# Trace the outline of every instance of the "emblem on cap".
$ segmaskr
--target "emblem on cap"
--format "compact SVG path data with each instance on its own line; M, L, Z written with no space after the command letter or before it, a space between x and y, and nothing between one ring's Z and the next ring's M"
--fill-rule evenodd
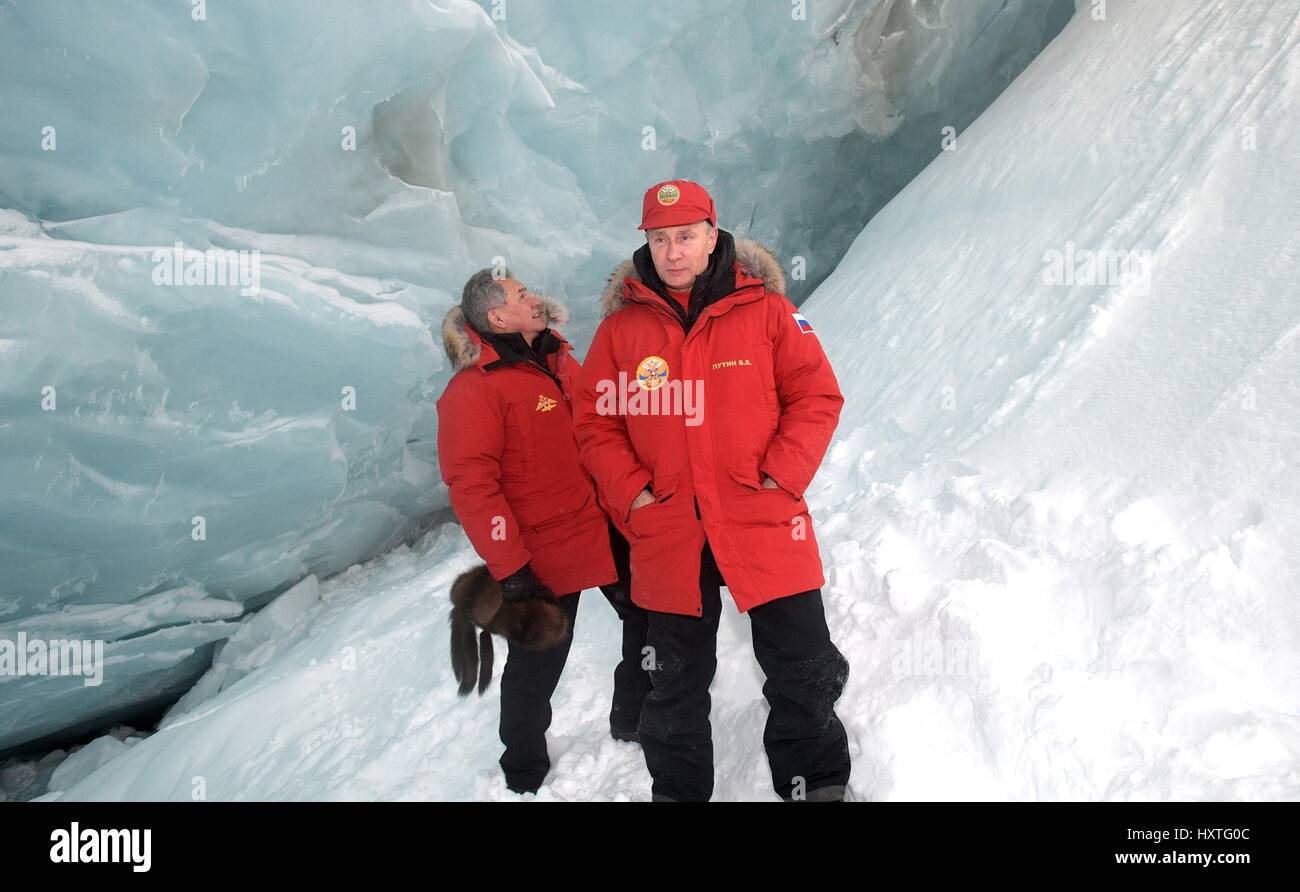
M676 203L680 197L680 191L677 186L670 184L666 184L659 189L657 195L657 199L660 204L665 206L669 206Z
M662 357L651 355L642 359L637 368L637 384L644 390L654 390L662 386L668 377L669 368L666 362Z

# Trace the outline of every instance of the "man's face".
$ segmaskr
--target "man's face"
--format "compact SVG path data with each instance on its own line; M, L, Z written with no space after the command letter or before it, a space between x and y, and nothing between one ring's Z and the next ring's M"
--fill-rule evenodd
M545 330L548 324L540 300L528 292L525 286L517 280L507 278L496 281L506 292L506 304L488 311L488 318L492 326L492 330L497 333L516 333L535 334Z
M696 277L706 269L717 240L717 229L704 220L691 224L647 230L647 238L651 255L658 275L668 287L678 291L687 290L692 286Z

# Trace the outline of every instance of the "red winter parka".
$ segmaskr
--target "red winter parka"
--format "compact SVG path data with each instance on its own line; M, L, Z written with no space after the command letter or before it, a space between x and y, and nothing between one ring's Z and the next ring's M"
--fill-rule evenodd
M602 501L631 546L632 599L650 610L700 616L700 553L706 537L739 611L824 585L822 565L804 495L828 447L844 400L819 338L785 295L784 273L770 251L753 241L735 239L734 290L706 305L688 331L666 301L643 283L631 259L617 267L601 300L604 318L595 335L575 393L575 424L583 462L597 481ZM648 484L657 500L633 511L630 504ZM761 488L762 474L772 477L779 489Z
M537 336L556 339L540 357L551 374L523 355L503 357L468 324L459 305L446 314L442 330L444 346L455 371L438 402L438 464L455 514L492 576L500 580L530 562L536 578L559 596L617 581L617 574L611 551L608 520L598 503L591 478L581 465L573 431L571 400L575 380L581 368L566 340L551 330ZM558 323L567 318L563 307L551 298L541 298L549 322Z

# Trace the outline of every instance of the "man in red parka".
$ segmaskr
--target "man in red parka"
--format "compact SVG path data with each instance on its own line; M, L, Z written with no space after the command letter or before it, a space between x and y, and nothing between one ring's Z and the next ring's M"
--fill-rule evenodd
M642 223L648 241L614 271L602 300L604 318L593 340L575 395L575 425L583 462L594 476L604 504L630 544L633 601L650 611L647 643L653 649L652 690L644 702L639 728L655 800L708 800L714 788L709 686L715 672L721 586L726 585L739 610L750 616L755 655L767 678L763 690L771 708L763 737L776 793L786 800L842 801L850 772L846 732L833 709L848 676L848 663L830 640L821 598L822 564L804 496L838 424L843 398L818 336L786 296L782 268L766 248L718 229L713 200L700 185L673 179L654 185L644 195Z
M564 322L567 315L557 300L532 294L506 271L501 279L482 269L466 282L461 303L446 314L442 340L455 372L438 402L438 459L455 514L507 600L530 598L540 583L555 593L571 622L576 616L580 591L598 585L623 620L622 661L616 669L610 724L614 738L636 742L640 709L651 682L641 666L647 614L631 602L626 543L600 508L591 479L579 462L569 401L581 365L571 356L571 344L548 326ZM510 644L501 682L500 737L506 749L500 760L508 787L517 792L536 792L550 768L544 735L552 719L550 700L566 662L572 636L557 648L533 653Z

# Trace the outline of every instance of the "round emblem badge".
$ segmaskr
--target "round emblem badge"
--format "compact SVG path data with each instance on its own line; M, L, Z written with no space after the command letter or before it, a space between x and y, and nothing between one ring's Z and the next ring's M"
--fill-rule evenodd
M661 187L657 194L657 199L660 204L665 206L669 206L676 203L680 197L680 190L674 185L668 184Z
M637 368L637 384L644 390L654 390L660 387L667 380L669 371L668 365L662 357L653 355L643 358Z

